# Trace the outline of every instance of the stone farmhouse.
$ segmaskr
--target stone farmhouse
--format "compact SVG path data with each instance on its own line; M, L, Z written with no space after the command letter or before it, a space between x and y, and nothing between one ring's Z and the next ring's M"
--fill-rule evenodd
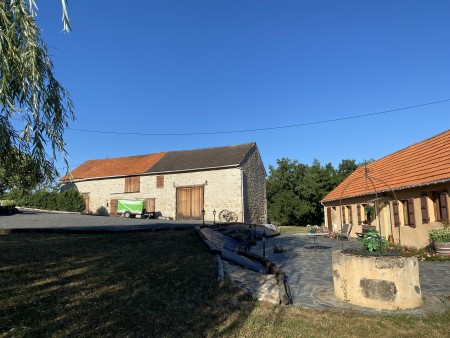
M419 247L423 247L429 244L428 230L436 227L449 220L450 163L450 129L435 136L388 155L357 170L326 196L322 201L325 213L325 223L330 230L338 231L343 224L351 224L351 236L355 237L369 226L374 226L381 231L381 235L403 245L413 245Z
M257 147L256 142L231 146L190 150L164 152L146 155L86 161L69 174L60 179L62 190L75 187L84 196L86 203L86 212L95 213L100 209L106 209L112 215L116 214L118 199L137 200L145 200L147 211L155 211L156 215L179 220L202 220L202 209L206 221L213 221L214 217L213 211L216 210L216 220L221 210L227 209L237 214L239 222L265 222L267 218L267 205L265 184L266 172Z

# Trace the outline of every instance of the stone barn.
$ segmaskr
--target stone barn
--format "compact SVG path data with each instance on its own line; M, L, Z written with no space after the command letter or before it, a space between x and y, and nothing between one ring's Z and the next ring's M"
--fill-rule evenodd
M86 202L86 213L96 213L107 211L112 215L116 214L117 203L118 199L137 200L145 200L146 210L153 211L159 216L180 220L202 220L202 210L205 210L205 221L211 221L215 218L212 211L216 210L216 221L221 210L228 210L236 214L239 222L267 222L267 207L265 181L266 172L255 142L236 145L211 148L163 152L145 155L93 160L88 160L60 180L63 189L75 187L83 194Z

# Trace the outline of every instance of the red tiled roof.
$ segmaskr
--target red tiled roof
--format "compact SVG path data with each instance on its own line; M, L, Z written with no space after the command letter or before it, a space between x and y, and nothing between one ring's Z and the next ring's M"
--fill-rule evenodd
M75 169L71 173L73 179L81 179L120 176L126 176L145 173L149 169L167 153L161 152L153 154L115 158L96 160L88 160ZM62 181L68 181L70 178L67 174L59 180Z
M374 162L367 165L368 175L372 180L378 192L392 189L395 190L408 187L423 185L429 183L450 180L450 129L435 136L388 155ZM372 194L374 193L373 185L364 178L364 169L360 168L354 172L323 199L323 202L330 201L342 198Z

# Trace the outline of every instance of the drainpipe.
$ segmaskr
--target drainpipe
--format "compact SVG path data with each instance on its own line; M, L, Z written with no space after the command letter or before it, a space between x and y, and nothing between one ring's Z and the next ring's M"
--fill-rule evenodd
M324 221L325 225L329 228L329 224L328 226L327 221L325 210L324 211ZM320 205L321 204L323 209L325 209L325 207L322 201L320 201Z

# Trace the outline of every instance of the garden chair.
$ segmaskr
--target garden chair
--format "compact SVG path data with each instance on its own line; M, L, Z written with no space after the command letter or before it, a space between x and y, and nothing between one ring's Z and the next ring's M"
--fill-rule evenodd
M345 237L349 242L350 240L350 234L352 227L352 225L350 224L344 224L341 231L338 232L336 237L338 241L339 239L343 240Z

